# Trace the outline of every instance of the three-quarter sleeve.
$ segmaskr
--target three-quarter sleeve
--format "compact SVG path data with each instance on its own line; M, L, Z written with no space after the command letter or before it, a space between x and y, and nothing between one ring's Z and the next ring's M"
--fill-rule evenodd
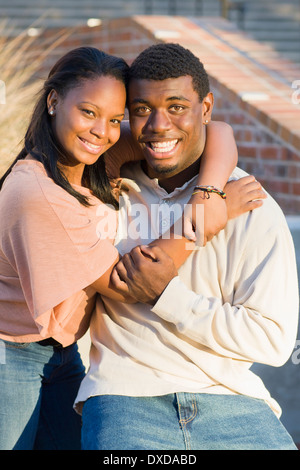
M116 227L116 212L94 197L91 198L92 206L86 208L75 198L59 187L49 178L38 172L18 178L17 171L7 189L11 195L16 188L13 179L21 185L11 201L3 227L2 247L7 261L14 271L19 282L28 308L42 336L55 336L61 329L72 309L72 296L85 289L105 273L117 258L118 253L112 242ZM4 187L2 197L8 200L10 195L5 198L6 187ZM102 227L108 228L105 232Z

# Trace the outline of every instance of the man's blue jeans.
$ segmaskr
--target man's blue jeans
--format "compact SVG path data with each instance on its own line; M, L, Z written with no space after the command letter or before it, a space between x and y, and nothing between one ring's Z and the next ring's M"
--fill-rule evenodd
M65 348L59 348L51 346L43 346L36 343L15 343L1 340L0 381L0 450L29 450L33 449L56 450L67 450L80 449L81 417L73 410L73 404L85 372L76 344Z
M222 395L177 393L158 397L145 397L97 396L89 398L83 406L83 413L82 446L83 450L236 450L297 450L290 436L276 416L264 401L238 395Z

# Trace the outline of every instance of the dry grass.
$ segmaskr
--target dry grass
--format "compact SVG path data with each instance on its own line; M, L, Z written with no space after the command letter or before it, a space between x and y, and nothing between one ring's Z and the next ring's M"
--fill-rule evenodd
M27 30L15 37L7 38L7 24L2 23L0 26L0 79L5 85L2 91L5 89L5 103L0 99L0 175L2 175L17 154L23 142L23 139L37 94L41 87L45 76L40 76L40 71L46 59L51 53L69 34L65 31L61 31L53 37L45 39L33 37L28 37Z

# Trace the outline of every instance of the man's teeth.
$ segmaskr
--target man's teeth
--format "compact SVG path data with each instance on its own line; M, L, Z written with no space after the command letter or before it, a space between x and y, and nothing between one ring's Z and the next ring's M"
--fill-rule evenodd
M160 142L150 142L150 147L151 147L153 151L160 153L166 153L171 151L174 149L178 142L178 139L176 139L176 140Z

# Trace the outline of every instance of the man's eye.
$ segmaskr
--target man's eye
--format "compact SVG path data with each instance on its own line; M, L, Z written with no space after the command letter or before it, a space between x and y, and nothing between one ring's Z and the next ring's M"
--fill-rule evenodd
M145 114L150 112L150 108L149 108L145 106L141 106L135 109L135 113L140 114Z
M176 112L180 112L184 110L185 109L184 106L180 105L173 105L169 108L172 110Z

